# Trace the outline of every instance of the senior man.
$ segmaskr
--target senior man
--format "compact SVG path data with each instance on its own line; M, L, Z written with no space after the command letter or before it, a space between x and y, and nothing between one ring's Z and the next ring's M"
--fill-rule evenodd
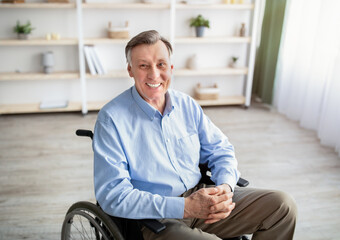
M93 141L94 157L94 178L96 199L105 212L113 216L135 219L153 218L158 219L168 227L158 235L145 228L142 230L144 239L185 239L206 240L229 238L244 234L253 234L253 239L287 240L293 238L296 218L296 205L290 196L279 191L235 187L240 175L233 147L226 136L210 121L201 108L190 96L169 88L171 81L173 66L170 59L172 52L171 44L156 31L150 30L139 34L130 40L125 49L128 73L135 81L134 85L105 105L99 113L95 128ZM201 177L199 163L206 164L211 169L212 179L216 186L207 188L198 184Z

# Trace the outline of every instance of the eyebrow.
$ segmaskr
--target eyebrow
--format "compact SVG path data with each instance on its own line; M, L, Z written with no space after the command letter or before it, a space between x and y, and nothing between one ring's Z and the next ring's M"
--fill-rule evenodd
M145 59L138 59L135 61L142 62L147 62L148 64L149 61ZM168 60L164 58L159 58L161 59L157 59L157 63L158 62L162 61L167 62Z

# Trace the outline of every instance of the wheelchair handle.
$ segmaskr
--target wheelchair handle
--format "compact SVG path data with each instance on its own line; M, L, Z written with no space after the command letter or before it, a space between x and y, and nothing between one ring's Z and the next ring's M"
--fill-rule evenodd
M78 129L77 131L76 129L76 134L77 136L90 137L92 140L93 138L93 132L90 130Z

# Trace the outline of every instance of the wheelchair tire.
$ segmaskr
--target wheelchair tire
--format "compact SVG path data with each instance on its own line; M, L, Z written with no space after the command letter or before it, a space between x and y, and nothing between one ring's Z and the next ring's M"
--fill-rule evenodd
M69 209L63 222L61 236L61 240L82 239L111 240L124 240L118 227L106 213L99 207L92 203L88 202L77 202L72 205Z

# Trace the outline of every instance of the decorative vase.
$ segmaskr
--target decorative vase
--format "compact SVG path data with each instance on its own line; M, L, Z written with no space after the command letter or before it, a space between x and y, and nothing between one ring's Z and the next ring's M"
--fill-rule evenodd
M204 36L204 32L205 28L204 26L197 26L199 27L195 27L196 33L196 37L203 37Z
M187 68L193 70L194 70L198 69L197 56L195 53L194 55L189 58L187 62Z
M245 23L242 23L241 26L239 34L242 38L243 37L245 36L245 31L246 31L245 27Z
M54 64L54 59L53 52L49 51L50 52L46 52L42 54L42 64L44 68L44 73L48 74L52 72Z

